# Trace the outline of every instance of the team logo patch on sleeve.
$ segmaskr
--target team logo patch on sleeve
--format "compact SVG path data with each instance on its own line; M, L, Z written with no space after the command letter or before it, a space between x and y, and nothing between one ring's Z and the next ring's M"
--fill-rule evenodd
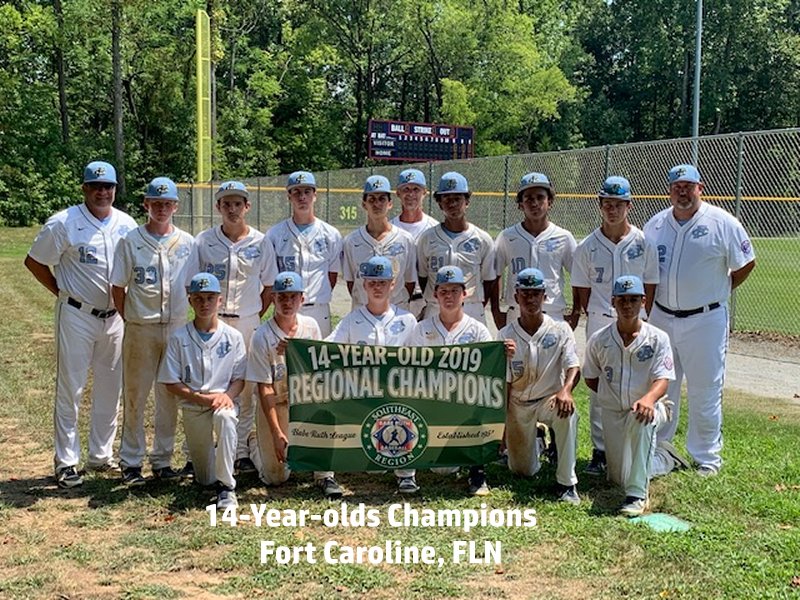
M361 443L363 451L371 461L384 468L400 468L412 463L421 456L428 444L428 427L421 414L409 406L401 404L387 404L372 411L363 422L361 428Z
M646 361L650 359L654 356L654 350L652 346L647 344L641 348L637 351L636 356L639 361L642 362Z
M280 381L286 378L286 365L282 363L277 363L274 368L274 381Z
M746 239L741 242L741 251L746 255L750 255L752 251L752 247L751 243L749 239Z

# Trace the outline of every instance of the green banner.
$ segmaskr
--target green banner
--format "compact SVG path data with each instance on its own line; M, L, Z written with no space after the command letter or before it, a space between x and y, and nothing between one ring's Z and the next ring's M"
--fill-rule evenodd
M288 463L293 470L330 470L336 472L356 472L380 469L422 468L487 464L496 459L505 421L506 360L503 342L498 342L436 347L389 347L353 345L291 339L286 352L290 410Z

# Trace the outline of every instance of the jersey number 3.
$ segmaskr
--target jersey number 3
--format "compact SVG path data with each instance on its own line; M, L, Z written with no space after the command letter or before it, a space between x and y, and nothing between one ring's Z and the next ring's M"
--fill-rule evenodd
M156 267L152 266L144 267L137 267L139 266L133 268L134 274L134 282L137 284L143 284L152 285L158 283L158 273Z

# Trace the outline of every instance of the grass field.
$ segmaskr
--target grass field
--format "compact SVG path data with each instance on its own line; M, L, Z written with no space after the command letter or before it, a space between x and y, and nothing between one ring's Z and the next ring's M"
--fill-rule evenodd
M547 464L534 480L517 479L495 464L488 471L493 493L484 501L465 496L464 481L425 473L419 478L424 492L411 503L417 508L479 509L482 501L492 508L536 508L537 528L477 528L467 535L454 528L325 528L318 524L305 528L210 527L205 509L213 495L192 485L151 485L135 492L121 488L114 479L89 475L83 488L64 493L52 482L52 403L54 368L52 301L21 266L34 230L3 230L0 239L0 296L5 313L0 327L0 598L364 598L800 598L800 405L745 395L726 396L724 469L718 478L701 479L691 472L676 473L652 484L654 509L688 520L694 526L686 533L660 534L614 515L621 494L604 482L579 476L580 507L565 506L551 501L554 468ZM499 540L503 542L503 565L407 566L260 565L260 539L294 545L335 539L348 544L381 544L388 540L433 545L442 554L458 539ZM254 479L240 480L240 502L321 512L332 506L320 499L305 473L280 488L266 488ZM360 501L385 513L387 505L398 501L387 475L344 475L341 480L353 493L344 498L352 507ZM581 385L578 397L582 420L578 469L583 470L590 452L585 388ZM677 441L683 443L686 424L682 422Z

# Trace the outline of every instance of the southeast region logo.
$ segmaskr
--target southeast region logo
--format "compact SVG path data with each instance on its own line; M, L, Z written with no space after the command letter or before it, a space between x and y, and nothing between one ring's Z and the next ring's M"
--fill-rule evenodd
M627 250L627 255L628 259L632 260L636 259L640 257L644 254L644 247L640 244L636 244L632 246Z
M361 439L362 449L371 461L382 467L389 468L401 468L412 463L421 456L428 444L428 427L422 416L417 410L402 404L387 404L372 411L364 420L361 427Z

